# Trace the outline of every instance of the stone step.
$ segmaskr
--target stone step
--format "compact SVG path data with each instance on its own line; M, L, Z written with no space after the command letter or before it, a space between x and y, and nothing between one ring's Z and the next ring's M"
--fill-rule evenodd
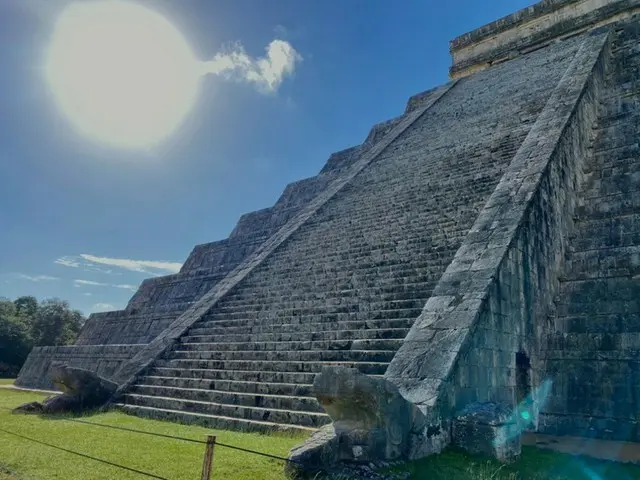
M630 97L636 97L640 95L640 81L636 78L629 78L623 71L622 73L626 78L616 79L615 84L611 86L603 92L601 100L604 102L610 100L611 98Z
M311 341L318 342L354 340L377 339L404 339L410 328L365 329L345 330L336 330L306 331L298 332L294 331L273 333L243 334L229 334L224 332L225 328L220 328L220 334L210 335L189 335L181 338L181 342L186 344L191 343L215 343L228 342L239 343L248 342L252 343L263 342L307 342Z
M593 150L593 158L591 163L594 168L610 168L628 163L634 163L640 151L640 143L636 141L637 142L620 147L609 149ZM589 171L591 167L588 166L586 170Z
M566 413L590 415L594 417L600 417L611 422L617 419L625 419L637 421L637 403L629 397L635 396L634 387L628 384L629 382L624 379L612 378L612 371L601 366L601 371L597 368L588 368L576 374L574 379L571 375L561 374L557 377L562 385L560 392L553 392L545 398L544 410L548 413ZM616 399L609 398L602 394L602 384L606 382L610 385L615 382ZM597 383L585 382L585 375L591 375L587 377Z
M428 298L437 282L432 282L419 287L405 288L400 285L396 286L394 291L381 292L366 288L337 290L319 290L315 293L309 292L298 292L287 294L278 293L278 290L274 288L272 296L268 296L261 294L252 295L250 290L234 297L229 297L220 302L220 308L243 310L269 305L273 305L277 308L293 305L313 305L319 302L334 304L365 303L395 302L406 300L410 301L416 298Z
M635 127L633 130L630 125L627 128L623 129L618 126L614 129L611 129L612 131L602 135L598 135L593 142L593 150L598 151L632 147L636 145L637 139L635 136Z
M275 370L257 370L253 371L249 370L213 369L169 367L161 367L154 365L147 373L148 376L153 376L172 377L178 379L196 379L205 380L251 382L278 383L312 384L317 372L283 372Z
M437 282L432 281L426 282L403 283L401 279L392 285L375 287L360 284L359 280L352 278L344 288L336 284L332 285L327 289L318 288L314 291L308 291L292 290L284 292L273 289L261 291L255 291L255 289L241 289L224 297L224 306L239 305L250 305L268 302L285 303L293 301L305 301L326 300L330 298L357 298L363 300L371 299L386 300L399 300L418 296L423 297L430 294Z
M328 291L336 291L351 290L355 288L377 288L383 281L387 285L393 285L437 282L439 276L452 259L459 244L456 245L448 256L437 262L431 261L420 262L415 260L410 264L380 259L370 261L365 264L350 262L341 268L331 264L321 266L307 265L299 269L292 267L282 267L264 271L255 271L254 275L230 294L239 296L243 291L250 290L260 294L270 295L274 290L289 294L293 291L305 291L313 293ZM286 264L286 260L281 261Z
M450 245L449 237L443 234L444 230L440 229L437 234L427 237L409 237L400 235L398 239L388 236L382 237L374 244L366 233L359 238L343 239L348 250L339 252L334 248L327 252L328 259L337 258L353 258L355 257L346 253L355 252L365 258L369 257L372 250L393 252L404 251L408 252L419 251L425 247L429 250L424 253L436 256L448 250ZM312 260L321 258L316 247L322 245L322 239L318 239L318 241L309 245L306 250L296 250L292 252L285 249L275 251L270 259L279 260L289 259L293 255L303 258L310 256ZM441 210L436 208L429 210L420 210L421 214L435 215L442 214ZM334 234L328 237L327 246L336 245L333 241ZM408 202L405 208L412 209L412 205ZM330 230L327 234L334 233L332 225ZM315 224L320 228L326 225Z
M395 245L388 243L396 239L417 243L426 242L418 251L425 249L427 244L449 246L450 240L462 235L463 230L457 222L456 215L448 215L437 208L442 206L435 198L425 203L415 192L408 192L405 201L391 207L380 203L391 199L371 199L361 198L359 204L368 203L367 210L359 211L355 204L343 212L333 211L333 217L321 214L315 223L311 221L305 224L305 229L297 231L296 242L301 248L294 250L284 249L273 252L275 260L281 261L290 258L302 258L298 255L310 255L314 263L321 258L321 251L326 249L331 264L359 255L365 255L379 244L383 247L379 251L396 251ZM359 244L351 242L346 238L336 235L336 232L353 230L355 226L359 226L356 236L350 238L355 242L364 238L368 244L364 242ZM461 204L459 213L470 215L472 211L467 205ZM440 192L444 192L445 185L436 187ZM313 243L308 241L313 234ZM421 237L420 233L430 233ZM435 196L439 191L432 191ZM367 211L376 212L370 215Z
M321 413L261 408L222 404L192 400L186 400L169 397L150 396L127 393L124 397L124 403L130 405L172 410L242 419L246 420L271 422L281 424L290 424L318 428L330 422L328 415Z
M342 340L298 341L283 341L237 342L225 341L203 342L194 342L192 338L188 341L182 338L179 345L175 347L179 351L216 351L221 352L225 351L234 352L261 351L274 352L280 351L339 350L396 350L403 344L403 339L364 339Z
M286 395L297 396L313 396L312 384L283 383L233 380L227 380L196 378L170 377L157 376L145 376L140 378L139 383L143 385L212 390L217 390L231 392L236 392L250 394Z
M599 245L612 247L616 247L622 243L621 248L630 248L625 245L637 245L636 239L640 230L640 214L633 213L631 214L608 218L596 218L580 220L576 223L574 232L570 235L571 245L570 251L592 250L591 245Z
M638 170L637 162L634 156L633 151L637 152L638 148L619 148L621 149L605 150L601 152L595 150L593 156L585 166L583 170L586 180L592 176L598 176L617 175Z
M640 332L640 313L623 313L619 314L580 315L562 316L554 318L554 330L560 333L610 333L615 334Z
M225 325L207 326L200 327L200 323L188 331L189 334L194 336L207 335L246 334L258 334L301 333L316 333L345 330L351 330L360 328L364 330L368 329L375 330L394 328L410 328L418 317L421 311L417 309L413 311L414 316L410 318L398 318L379 320L359 320L335 322L327 320L322 322L314 321L322 317L311 316L307 317L308 324L300 323L306 317L290 317L282 320L287 323L270 323L266 321L252 324L234 321L233 326ZM207 322L206 326L213 323Z
M429 237L429 241L423 241L423 247L411 250L400 245L392 249L379 248L373 238L370 245L360 251L340 252L338 245L331 241L326 245L319 244L308 255L308 262L301 261L304 256L299 256L303 252L297 252L295 256L290 254L272 258L258 268L260 272L269 272L276 266L284 268L289 272L314 271L321 274L323 266L335 269L338 273L351 266L357 268L358 272L363 272L372 267L392 267L397 271L401 270L403 266L426 267L432 263L437 264L441 258L449 255L461 234L450 234L439 239ZM399 240L403 238L400 231L397 235L389 234ZM415 258L407 257L412 251L416 256ZM327 258L323 258L322 251L326 252Z
M545 340L543 350L583 352L585 357L589 357L594 355L601 351L617 353L621 356L628 354L640 355L640 332L624 332L622 333L570 333L549 335Z
M620 301L631 302L639 299L640 289L640 281L626 276L622 277L606 277L594 279L563 281L560 286L560 297L557 305L574 304L587 304L600 301Z
M640 191L640 168L629 171L621 171L615 174L611 174L603 177L599 177L593 174L588 178L581 194L581 198L588 199L594 197L598 198L604 196L618 194L622 192ZM640 132L636 135L640 136Z
M284 263L285 267L294 270L305 268L309 269L325 265L335 267L337 271L351 264L365 267L372 264L372 260L386 260L389 265L402 265L413 259L409 259L404 256L411 253L419 254L418 260L420 264L436 263L444 256L448 256L453 248L452 239L462 237L462 231L451 230L445 226L439 225L437 229L438 233L425 237L415 236L403 229L396 232L389 231L387 236L377 239L369 237L366 242L361 245L355 245L343 239L344 244L340 244L340 240L333 234L327 236L325 245L321 238L304 251L297 250L291 251L286 249L274 252L273 257L269 256L269 263L261 265L260 270L268 270L268 266ZM420 212L422 216L434 215L435 213ZM331 225L332 229L340 226ZM302 258L309 260L304 262Z
M588 200L585 204L577 208L576 213L576 217L581 221L590 221L602 219L610 219L613 217L622 217L636 214L640 214L640 190L633 192L620 192L615 194L599 196Z
M421 248L410 248L403 243L414 241L412 235L425 234L425 230L417 231L413 234L406 230L411 226L405 225L396 233L385 231L380 233L388 233L378 238L369 235L368 245L357 251L340 251L339 238L333 233L327 236L326 245L321 238L314 237L313 249L305 253L298 250L290 250L286 249L274 252L267 261L258 267L259 272L269 272L276 266L291 272L305 270L321 273L323 267L333 269L339 272L343 272L345 267L354 267L358 273L365 273L370 267L387 267L399 273L411 266L425 266L451 254L451 250L463 239L464 235L463 231L449 230L438 226L439 233L421 237ZM392 248L380 248L378 244L382 244L390 238L396 239L397 245ZM408 253L416 254L415 258L407 257ZM327 227L334 228L340 228L332 224Z
M161 368L177 368L196 369L219 370L236 370L290 372L315 373L319 373L324 366L340 366L350 368L356 368L361 372L366 374L383 375L385 372L389 362L357 361L321 361L317 360L309 361L296 361L252 360L231 360L227 359L221 360L186 359L159 359L154 363L154 367Z
M128 393L146 396L169 397L184 400L192 400L220 404L286 410L317 412L324 413L322 408L314 396L296 396L246 393L214 390L137 384L131 387Z
M292 302L286 305L278 305L277 312L280 316L311 315L317 313L347 313L357 311L370 311L404 309L422 309L429 297L410 299L400 300L392 300L380 302L372 302L362 305L353 302L333 303L329 302L323 307L321 301L315 302L310 305L308 304L312 302ZM253 315L261 315L268 310L269 305L226 306L222 302L214 307L215 311L220 314L233 313L242 313L248 316Z
M328 323L344 323L348 330L351 323L357 328L384 328L399 327L393 323L399 321L405 322L409 319L415 319L421 312L424 305L417 308L354 312L327 312L319 309L311 314L315 320L311 323L308 316L302 317L298 315L270 315L267 323L261 316L248 317L243 313L219 313L214 310L206 315L195 326L199 328L215 328L221 326L254 326L259 327L267 325L277 326L282 325L296 325L302 332L305 325L311 325L315 328Z
M605 185L605 181L608 188L612 183L625 189L624 191L638 191L638 188L629 183L629 177L637 174L640 169L638 165L634 165L630 159L622 159L616 163L612 162L607 166L603 166L591 164L590 170L586 171L584 176L585 180L581 195L583 199L596 200L600 198L621 193L621 190L605 191L605 189L599 191L593 187Z
M169 357L173 360L201 360L228 361L232 360L249 361L264 360L286 362L346 362L390 362L397 350L304 350L282 351L258 351L254 350L244 351L176 350L170 352ZM180 344L175 348L181 348Z
M609 290L623 282L627 288L633 288L633 284L637 285L636 292L640 293L640 281L632 281L633 277L640 275L640 244L622 247L602 248L576 252L572 252L566 264L563 280L567 281L594 280L613 277L626 277L631 280L631 285L627 285L627 280L609 282ZM576 289L567 283L566 288ZM640 236L640 230L637 235Z
M317 429L313 427L307 427L289 424L280 424L272 422L248 420L234 417L227 417L216 415L201 414L178 410L156 408L138 405L124 404L120 403L115 405L120 411L142 417L160 420L165 420L188 424L198 425L214 429L240 431L266 433L281 432L304 433L311 433Z
M560 303L556 304L557 316L590 315L607 315L630 314L635 314L640 312L640 302L623 300L609 300L605 298L594 298L588 302L580 303L575 302L571 303Z
M599 125L610 125L620 122L624 122L634 117L640 117L640 98L633 98L614 97L601 104L601 110L595 128L598 128Z

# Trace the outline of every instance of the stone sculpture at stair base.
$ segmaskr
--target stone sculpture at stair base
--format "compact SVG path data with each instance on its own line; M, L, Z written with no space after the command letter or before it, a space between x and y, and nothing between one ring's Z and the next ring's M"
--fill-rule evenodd
M117 390L116 384L88 370L56 364L50 368L51 381L56 388L62 391L62 394L49 397L42 402L31 402L20 406L14 409L14 413L36 413L51 414L73 412L77 413L102 407L110 400Z

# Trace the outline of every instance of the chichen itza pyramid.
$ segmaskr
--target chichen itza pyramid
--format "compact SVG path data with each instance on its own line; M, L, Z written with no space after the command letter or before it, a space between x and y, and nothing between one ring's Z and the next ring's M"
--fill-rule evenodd
M91 369L120 384L118 407L139 415L234 429L315 429L332 422L313 392L314 377L326 367L351 367L393 387L424 416L396 456L423 456L453 440L452 419L468 405L494 403L515 410L526 403L526 428L537 432L639 442L640 432L640 0L546 0L452 40L450 83L411 97L402 115L374 126L363 144L332 154L319 175L288 185L274 206L242 216L228 239L195 246L179 273L145 280L124 310L91 315L74 346L34 348L20 374L19 386L50 387L47 371L54 361Z

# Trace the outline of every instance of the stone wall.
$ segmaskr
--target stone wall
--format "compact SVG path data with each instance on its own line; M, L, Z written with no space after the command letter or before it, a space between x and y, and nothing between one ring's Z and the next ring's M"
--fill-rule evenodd
M422 409L435 424L443 418L450 418L454 411L473 401L498 401L512 406L517 400L516 383L516 354L536 357L537 341L544 333L546 315L557 287L557 280L576 203L576 192L582 179L582 168L595 118L608 50L607 33L600 32L580 37L581 45L545 107L462 244L388 369L385 377L400 387L404 396Z
M132 344L144 344L149 342L165 329L180 313L173 310L164 312L160 311L151 312L147 311L140 314L133 314L129 311L121 310L117 311L93 314L88 318L75 343L77 345L109 345Z
M133 357L140 349L141 345L107 345L97 346L51 346L34 348L23 366L15 383L18 386L43 389L52 389L53 385L49 377L49 369L52 364L59 363L91 370L106 378L110 379L115 371L126 361Z
M567 435L636 442L640 441L640 289L640 88L640 15L634 22L618 25L612 33L613 48L607 82L594 135L592 154L585 170L585 179L579 197L579 207L575 215L575 228L569 239L569 251L565 261L548 334L540 351L540 376L550 384L540 412L539 431L555 435Z
M554 41L583 32L587 29L613 22L631 16L635 10L640 10L640 0L547 0L536 4L456 38L450 44L450 50L453 57L453 65L450 69L450 78L458 78L545 46Z

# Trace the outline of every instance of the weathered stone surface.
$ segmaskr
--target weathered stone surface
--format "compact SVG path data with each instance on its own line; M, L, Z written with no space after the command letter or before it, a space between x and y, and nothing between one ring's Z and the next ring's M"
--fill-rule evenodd
M582 32L589 28L605 25L629 18L640 5L637 0L545 0L461 36L450 42L450 50L453 57L453 65L450 69L450 78L459 78L544 47L550 43Z
M521 353L537 351L536 335L540 320L547 314L556 291L561 258L566 250L566 238L577 203L577 188L580 184L582 163L586 157L591 128L594 123L609 50L608 35L606 31L579 36L581 46L542 112L468 234L386 372L384 377L400 386L403 396L428 409L436 407L445 417L474 401L516 404L516 356Z
M476 402L469 405L456 415L452 423L452 444L473 454L487 455L507 463L515 461L521 452L520 437L522 430L518 417L511 406L506 406L491 402Z
M312 436L301 445L292 449L288 458L290 461L285 466L285 472L288 477L293 479L302 478L306 478L310 473L326 471L337 464L339 460L339 440L332 424L328 424L312 434Z
M640 90L638 86L640 24L636 21L620 26L614 33L615 50L610 61L606 90L593 139L593 154L585 168L585 179L580 192L574 229L568 241L568 250L551 319L544 327L539 358L539 377L551 380L550 392L541 399L539 431L551 434L590 437L622 441L640 442L640 408L638 390L640 383L640 202L640 166L638 150L638 139L640 135Z
M316 377L313 385L314 393L327 414L331 417L335 431L339 441L338 459L365 462L380 460L391 460L408 457L412 430L415 423L422 423L422 413L412 404L400 395L397 387L385 380L364 375L355 369L327 367Z
M105 404L114 395L118 385L85 369L71 367L64 365L53 365L50 370L51 379L55 387L62 391L62 394L49 397L41 403L33 402L22 405L14 409L14 413L35 413L52 414L70 412L79 412L99 407Z
M55 388L51 379L50 373L51 365L62 364L89 370L109 380L122 363L134 356L142 345L74 345L72 346L42 347L34 348L20 371L16 382L16 386L49 390Z
M82 403L88 407L98 406L102 404L114 394L117 388L117 384L97 375L93 372L85 369L63 365L53 365L50 371L51 378L55 386L65 394L71 396L78 397Z

